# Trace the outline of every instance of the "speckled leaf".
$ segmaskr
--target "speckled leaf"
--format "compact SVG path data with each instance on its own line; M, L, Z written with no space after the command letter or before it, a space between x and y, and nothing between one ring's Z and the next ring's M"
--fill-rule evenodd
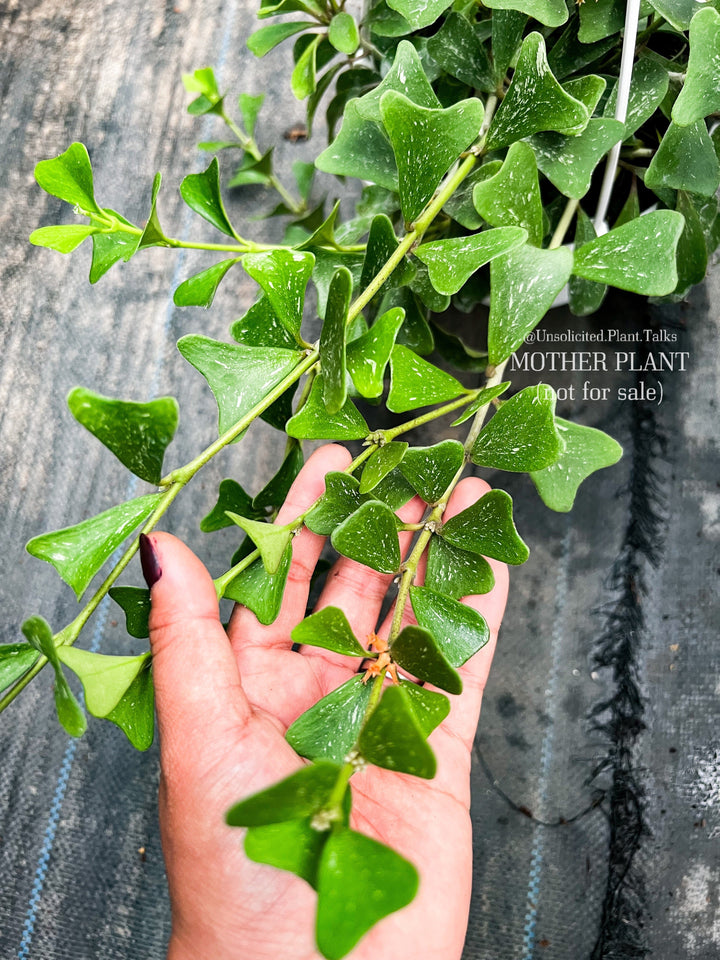
M294 643L324 648L343 655L365 657L372 656L360 644L355 636L343 611L337 607L328 606L312 614L295 626L291 633L291 638Z
M433 635L425 628L408 624L400 633L391 645L390 651L393 659L402 669L407 671L422 681L430 682L436 686L453 694L462 693L462 681L457 671L453 668Z
M34 230L29 237L29 242L34 245L44 247L65 254L72 252L89 236L97 232L97 228L91 225L79 224L69 224L67 225L56 225L44 227Z
M614 464L622 457L622 447L611 437L602 431L561 419L556 417L557 427L565 443L565 447L558 461L543 470L531 473L531 477L544 503L554 511L567 512L572 508L577 491L582 481L596 471Z
M591 3L583 4L579 7L579 24L578 38L581 43L588 44L596 42L617 33L623 29L625 20L625 0L595 0Z
M431 633L444 657L454 667L460 667L488 642L490 636L487 624L482 616L477 611L455 599L427 587L410 587L410 594L413 610L419 625Z
M510 144L538 132L552 130L567 134L576 134L584 129L589 119L589 114L583 103L566 93L553 75L547 62L544 38L535 31L525 38L511 84L495 116L488 132L487 147L493 149Z
M246 827L283 822L288 820L311 816L321 810L328 802L341 770L340 765L326 761L320 761L303 767L283 780L235 804L227 813L225 818L228 825Z
M138 477L156 485L162 477L162 467L165 450L174 437L178 421L178 405L173 397L164 397L145 403L117 400L105 397L83 388L77 387L68 395L68 405L73 417L92 434Z
M236 258L222 261L184 280L175 290L173 296L173 302L178 306L198 306L209 308L213 301L216 291L226 274L236 263L240 262L240 258Z
M445 695L405 680L401 686L410 703L423 735L427 738L438 725L446 718L450 711L450 701Z
M515 565L523 564L529 556L528 547L519 536L513 522L512 507L512 498L503 490L491 490L472 505L443 524L440 533L450 544L461 549ZM526 388L532 390L538 388Z
M154 688L151 663L149 660L114 708L105 718L122 729L132 746L139 751L145 751L152 745L154 734Z
M406 346L418 355L426 355L432 352L434 345L434 337L428 322L428 310L418 297L408 286L392 289L386 293L381 302L378 312L383 313L393 308L401 308L404 312L405 316L396 338L396 344Z
M299 21L293 21L284 23L278 23L262 26L251 34L247 42L248 49L257 57L263 57L287 38L308 29L316 28L318 23Z
M365 119L381 123L380 100L385 93L392 90L404 95L417 105L430 108L438 108L440 104L425 73L419 55L412 43L406 40L401 40L396 51L393 65L380 83L356 102L359 115Z
M526 245L492 261L491 269L491 300L488 333L488 358L490 363L497 364L511 355L544 317L567 282L573 269L573 253L565 247L547 250Z
M329 836L329 832L313 829L310 818L306 818L248 828L244 842L245 854L250 860L294 873L316 888L319 863L322 850Z
M503 81L512 62L521 45L522 37L528 16L514 9L502 9L496 8L493 12L491 20L491 46L493 54L496 81Z
M532 137L531 143L536 156L539 169L567 198L581 199L589 190L593 172L600 161L614 144L623 139L624 125L614 119L590 119L587 128L581 133L570 137L555 133L541 133Z
M464 449L462 444L455 440L448 439L432 446L424 447L410 447L400 465L400 470L423 500L429 504L435 504L442 496L464 462Z
M323 373L323 401L329 414L337 414L345 404L347 397L345 342L347 327L347 316L351 298L353 282L351 272L344 267L340 267L333 276L329 289L326 310L319 345L321 366Z
M394 512L415 496L415 491L401 473L399 468L395 468L380 481L372 491L372 498L386 503Z
M720 185L720 164L704 120L702 119L688 126L680 126L674 122L670 124L645 174L645 185L652 190L659 188L682 190L706 196L713 196Z
M327 960L339 960L351 951L357 942L380 920L410 903L417 892L419 879L416 869L395 851L371 838L344 827L336 827L329 836L322 852L318 874L318 900L316 924L316 939L320 951Z
M292 544L288 544L278 571L274 574L267 573L260 557L243 571L225 588L224 597L235 601L249 608L255 615L260 623L267 625L273 622L279 614L292 556Z
M487 0L486 6L493 10L498 9L519 11L549 27L556 27L566 22L568 18L568 9L563 0Z
M590 74L566 81L562 85L564 90L573 97L584 104L591 118L607 86L607 81L603 77L593 74Z
M529 145L519 140L511 146L499 171L494 175L477 183L473 191L473 201L475 208L485 221L495 227L511 226L525 228L528 242L536 246L541 244L544 232L543 213L535 154Z
M446 202L443 209L451 218L470 231L474 231L483 226L484 221L475 208L472 197L475 185L491 176L501 168L502 164L500 160L494 160L475 167Z
M419 407L451 400L465 392L465 388L453 377L432 364L424 360L407 347L396 344L390 356L391 374L391 384L387 404L388 409L396 413L405 412Z
M288 441L288 448L279 470L253 499L252 504L253 510L259 513L269 507L278 508L284 503L291 486L298 475L304 463L304 457L301 443ZM244 516L253 516L243 511L235 511L240 513Z
M595 312L601 306L607 291L607 285L586 280L573 274L569 280L569 306L572 313L577 316L586 316ZM579 207L577 215L575 235L575 248L579 249L586 243L595 239L597 235L593 223L583 210Z
M149 637L149 616L151 608L150 591L146 588L127 586L111 587L108 594L122 609L125 615L127 632L132 637L139 639L145 639Z
M458 13L451 12L444 21L440 29L427 43L428 53L445 72L474 88L488 92L494 92L495 86L492 67L485 46L469 21Z
M26 549L31 555L51 563L56 569L63 580L71 586L79 600L92 579L115 550L129 535L132 531L147 519L158 504L160 494L152 494L137 498L111 508L76 525L38 536L28 542Z
M506 381L493 387L489 387L482 390L469 406L463 410L462 414L452 423L452 426L457 426L464 422L474 415L483 407L488 405L491 401L505 392L510 385L510 381Z
M374 489L402 460L408 448L408 442L392 441L381 446L368 460L363 469L359 489L360 494L364 494Z
M178 341L178 349L184 358L204 376L217 401L219 414L219 434L223 434L234 426L278 384L289 374L303 357L299 352L279 348L261 347L250 347L238 344L229 344L198 335L187 335Z
M393 191L398 190L398 175L393 150L379 124L364 119L360 114L357 100L351 100L345 108L341 130L333 142L316 158L315 165L319 170L339 176L351 176L374 183Z
M578 276L644 295L663 296L672 292L677 284L676 249L684 224L682 216L675 211L661 210L646 214L619 227L600 237L585 244L575 252L573 272Z
M357 510L334 529L331 538L332 545L340 554L383 573L395 573L400 566L401 558L395 513L382 501L372 500L361 505Z
M347 365L355 386L361 396L368 398L377 398L383 393L385 370L395 343L398 332L404 320L405 313L402 308L391 308L379 318L367 332L347 345Z
M454 546L439 536L433 535L428 550L425 586L436 591L456 599L471 595L482 595L492 590L495 582L491 565L481 556Z
M63 673L50 626L42 617L36 615L27 619L22 625L22 632L31 645L49 661L55 673L54 699L58 720L69 735L78 738L85 733L87 726L85 714L70 688Z
M341 472L331 472L325 475L325 491L308 513L305 519L305 524L312 532L325 536L330 535L336 527L358 509L363 500L359 492L359 482L357 478Z
M398 243L391 220L384 214L378 214L372 221L368 237L360 282L360 287L364 291L396 250ZM410 261L404 258L378 291L376 296L380 295L391 287L408 282L414 274L414 269Z
M302 321L306 287L315 263L315 259L312 253L281 249L267 252L246 255L243 259L243 266L246 271L262 288L277 317L297 339Z
M380 767L429 779L436 775L436 758L426 740L425 735L412 706L412 702L405 692L404 685L386 687L379 703L362 729L358 745L360 752L366 760Z
M88 216L102 216L103 212L95 201L92 168L86 148L82 143L75 142L57 157L39 162L35 167L35 178L39 186L48 193L65 201L73 206L77 206L81 212Z
M447 9L450 4L447 0L388 0L388 6L397 11L411 26L415 30L419 30L430 25L435 22L443 11Z
M351 400L347 400L341 409L336 414L330 414L326 409L323 398L323 375L317 375L312 386L310 396L301 410L287 421L286 430L289 436L299 439L339 439L343 440L362 439L368 435L369 429L364 419Z
M226 515L228 511L244 516L259 519L262 513L253 507L253 498L233 479L223 479L219 485L217 502L212 509L200 522L200 530L204 532L212 532L233 525L233 521Z
M251 519L228 511L228 516L232 522L246 532L260 552L261 557L267 573L272 575L277 573L292 538L292 525L280 525Z
M669 81L668 72L661 64L646 58L640 58L634 66L627 110L624 139L631 135L654 114L667 93ZM617 83L610 93L603 111L605 117L614 117L617 100Z
M651 6L664 18L679 31L685 31L689 29L692 20L696 12L703 9L707 0L649 0ZM710 6L717 6L716 0L711 0Z
M373 685L363 683L363 676L357 674L316 703L301 715L287 730L286 738L295 751L302 756L312 760L326 759L341 763L354 746L363 723Z
M186 204L193 210L223 233L235 239L239 239L227 216L220 193L219 172L218 158L213 158L205 172L187 175L181 183L180 190L181 195Z
M256 303L252 305L245 315L233 323L230 329L230 334L237 342L249 346L266 346L293 349L297 347L297 339L278 318L266 296L262 296Z
M0 693L8 688L35 664L39 656L38 651L31 645L27 643L0 644Z
M325 314L327 298L331 280L338 268L343 266L351 271L354 287L359 283L364 256L360 253L344 253L334 250L332 251L317 247L314 252L316 259L316 263L313 273L313 282L317 291L317 308L318 316L323 318Z
M554 423L556 397L552 388L542 383L524 389L504 403L481 432L472 450L472 460L478 465L515 472L527 472L544 468L557 460L562 450L562 443Z
M335 49L347 55L355 54L360 41L357 24L351 14L343 11L335 15L330 22L328 33L328 39Z
M423 244L416 249L415 255L427 265L431 282L438 292L449 295L458 292L477 269L488 262L522 245L528 236L526 230L516 226L505 226L464 237L444 239Z
M96 717L105 717L113 710L146 663L151 654L147 653L137 656L112 656L96 653L73 646L64 645L57 648L58 659L78 676L84 688L86 705L89 712Z
M713 7L700 8L691 21L689 34L690 48L688 65L684 85L672 108L672 118L675 123L686 126L720 110L720 15Z
M677 249L678 284L674 292L675 296L683 295L693 286L701 282L705 278L708 262L708 244L706 243L705 232L698 210L689 194L679 190L677 197L676 209L683 215L685 224ZM712 202L716 204L715 197Z

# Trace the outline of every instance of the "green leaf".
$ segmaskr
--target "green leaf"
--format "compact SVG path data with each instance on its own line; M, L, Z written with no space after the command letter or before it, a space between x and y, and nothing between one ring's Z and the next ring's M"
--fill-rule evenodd
M487 367L487 352L470 347L462 338L445 330L436 323L433 323L432 328L436 348L440 356L459 370L467 371L476 373L485 371ZM479 302L479 297L473 300L470 310ZM458 309L462 309L457 303Z
M21 630L26 639L36 651L44 656L54 665L58 662L57 653L51 627L44 618L38 615L33 615L24 621L21 626Z
M443 313L449 308L451 301L450 295L439 293L431 282L427 265L418 260L413 262L416 272L409 286L412 291L416 294L418 299L431 311L438 314Z
M527 16L521 12L513 9L496 9L493 12L491 19L491 47L493 54L496 81L503 81L521 45L522 37L527 20Z
M298 11L308 13L317 18L322 18L324 14L324 8L318 3L312 1L314 0L279 0L279 3L274 0L261 0L260 8L257 12L258 18L262 19L287 13Z
M108 595L123 609L126 620L126 629L129 635L137 639L145 639L149 637L149 616L151 608L150 591L145 588L127 586L111 587Z
M457 548L441 537L433 535L428 550L425 586L455 599L472 595L481 595L489 592L493 588L495 581L492 569L488 562L478 554Z
M262 288L271 306L278 318L298 340L303 316L306 288L316 260L312 253L281 249L267 252L246 255L243 259L243 266L246 271Z
M297 365L302 355L297 352L279 348L255 347L225 343L198 335L187 335L179 340L177 346L182 356L204 376L217 401L219 412L219 432L222 436L266 397Z
M164 397L145 403L117 400L105 397L83 388L77 387L68 395L68 406L74 418L92 434L138 477L151 483L158 484L162 476L162 467L165 450L174 437L178 421L178 405L173 397Z
M684 31L689 29L692 20L697 11L702 10L705 0L650 0L651 6L677 30Z
M305 517L305 525L314 533L328 537L338 525L358 509L363 500L359 492L359 482L357 478L341 472L328 472L325 477L325 491Z
M639 217L585 244L575 252L573 272L579 277L604 283L640 294L662 297L672 292L677 284L676 249L684 224L682 216L675 211L659 210Z
M121 728L131 744L139 751L145 751L152 745L154 734L154 686L150 659L114 708L105 718Z
M390 355L391 375L391 384L387 404L388 409L395 413L402 413L419 407L451 400L465 392L465 388L453 377L432 364L424 360L407 347L396 344Z
M391 308L379 318L367 332L347 345L347 366L354 384L361 396L369 398L378 398L383 392L385 370L394 346L396 338L404 319L404 310L400 308Z
M534 329L554 303L557 296L568 281L573 269L573 253L565 247L549 250L526 245L493 260L491 267L491 301L488 331L488 359L491 364L498 364L512 354L523 342L528 333Z
M483 107L478 99L463 100L446 109L431 109L416 105L406 97L394 91L389 91L381 97L382 118L394 151L398 169L399 185L403 216L406 222L412 222L418 217L432 196L441 179L463 150L477 138L483 118Z
M317 28L317 23L291 21L293 22L266 25L253 32L248 39L247 46L256 57L263 57L283 41L291 36L309 29ZM252 129L248 131L252 137Z
M241 113L244 126L248 134L253 138L257 118L265 98L265 94L252 95L243 93L239 95L238 102L239 109Z
M590 116L594 113L607 86L607 81L602 77L591 73L574 79L568 80L563 84L563 89L570 95L584 104Z
M421 59L412 43L406 40L401 40L397 47L392 67L378 84L369 92L357 100L357 110L360 117L380 123L382 119L380 105L381 98L387 91L394 91L403 95L419 106L431 108L439 108L440 104L423 68Z
M0 693L8 688L34 665L39 656L38 651L31 645L27 643L0 644Z
M452 11L444 21L438 33L428 39L427 48L430 55L444 71L471 87L490 92L495 91L495 85L492 67L485 47L478 35L466 18Z
M369 458L364 467L360 482L359 490L360 494L365 494L374 489L402 460L408 448L408 442L391 441L382 446Z
M340 132L333 142L314 161L318 170L338 176L351 176L377 184L395 192L398 188L398 174L393 150L384 133L378 124L364 119L360 114L357 100L351 100L346 107Z
M439 724L446 718L450 711L450 702L445 695L418 685L409 681L403 681L402 686L406 696L410 703L423 735L427 738Z
M278 783L247 798L234 805L226 814L226 823L231 826L249 827L281 822L314 815L328 803L342 768L337 764L322 760L311 765L303 767Z
M463 550L493 558L512 565L522 564L528 559L529 553L528 547L519 536L513 522L512 507L512 498L503 490L491 490L474 504L445 522L439 532L450 544ZM538 391L539 387L528 387L528 391Z
M231 267L240 262L241 258L234 258L222 261L188 278L179 285L174 292L173 301L178 306L198 306L208 308L212 305L217 288Z
M625 20L625 4L619 0L595 0L595 2L581 5L579 9L579 25L578 38L581 43L588 44L596 42L617 33L623 29Z
M208 167L203 173L186 175L181 184L180 192L183 199L188 206L220 231L237 240L239 239L227 216L220 193L219 168L217 158L213 158Z
M131 532L148 518L158 504L160 494L151 494L122 503L76 525L40 535L30 540L26 546L28 553L53 565L63 580L71 586L79 600L92 579L118 546L128 537Z
M200 530L204 532L213 532L233 525L233 521L226 514L230 512L258 520L262 513L253 506L253 498L247 494L240 484L233 479L223 479L219 485L217 502L212 509L200 522Z
M571 312L577 316L586 316L595 312L601 306L607 291L607 285L586 280L573 274L569 280L569 304ZM577 214L575 237L575 249L579 249L586 243L595 239L597 235L593 223L580 207Z
M324 244L332 246L336 245L334 230L336 220L339 213L340 201L337 201L333 207L332 211L322 223L307 238L297 245L296 249L305 249L322 245Z
M332 546L341 554L380 572L389 574L397 572L401 559L396 517L391 508L381 501L372 500L363 504L352 514L334 529L331 536Z
M683 215L685 226L678 245L677 256L677 262L679 278L675 292L675 296L682 295L705 278L708 262L708 247L706 243L705 232L699 213L691 197L683 191L678 191L676 209Z
M200 94L187 108L188 112L193 115L201 115L212 112L217 113L221 112L224 98L220 95L213 69L208 67L197 70L192 74L183 74L182 79L186 90L191 93L196 92Z
M379 214L373 218L370 228L360 281L360 289L366 289L384 266L399 245L390 219L384 214ZM412 278L414 271L412 264L404 257L376 294L377 297L394 286L402 285Z
M623 138L624 127L622 123L609 119L591 119L583 133L570 137L555 133L540 133L531 138L531 143L537 159L538 167L563 195L570 198L581 199L589 190L593 171L612 146Z
M524 39L517 65L509 88L494 117L488 133L487 144L488 150L505 146L536 133L549 130L567 134L576 134L584 129L589 119L589 114L583 103L568 94L554 77L547 62L544 38L535 31Z
M316 262L313 274L313 282L317 291L317 313L321 318L325 316L327 299L332 278L339 267L344 266L349 270L353 277L353 287L359 283L362 267L363 255L359 253L343 253L339 251L331 251L320 248L316 248L314 252L316 258Z
M343 611L337 607L329 606L307 617L292 630L291 637L294 643L324 648L343 655L365 657L372 656L358 642Z
M556 398L552 388L542 383L524 389L504 403L480 433L472 450L472 459L477 465L516 472L528 472L544 468L557 460L562 450L562 443L555 426L554 417ZM500 491L493 491L491 503Z
M684 84L672 108L672 118L675 123L687 126L713 113L720 111L720 14L710 6L698 10L691 21L689 34L690 48L687 70Z
M462 681L456 670L452 667L432 634L425 628L413 625L405 626L391 645L390 650L393 660L404 670L408 671L420 680L430 682L451 694L460 694L462 690Z
M683 190L705 196L713 196L720 184L720 164L703 118L688 126L680 126L674 122L670 124L645 174L645 185L651 189L661 188Z
M75 142L63 153L52 159L41 161L35 165L35 178L39 186L48 193L76 207L84 214L91 217L95 216L104 217L104 212L95 201L92 168L86 148L82 143Z
M87 722L83 711L71 690L63 673L50 626L41 616L32 616L23 623L21 629L27 640L37 651L45 656L52 666L55 673L54 698L58 720L69 735L77 738L83 735L87 727Z
M234 578L224 591L224 596L245 606L253 612L260 623L267 625L273 622L279 614L292 557L292 544L288 543L279 568L275 574L268 574L260 557Z
M68 254L74 250L89 236L95 234L97 230L96 226L81 224L72 224L68 225L58 225L45 227L34 230L30 235L29 240L31 244L51 249L64 254Z
M323 374L323 401L329 414L337 414L343 407L347 399L345 344L348 311L352 293L353 280L350 271L344 267L340 267L333 276L329 289L324 321L319 344L321 367Z
M372 499L380 500L387 504L394 512L415 496L415 491L401 473L399 468L395 468L376 485L372 492Z
M388 6L397 11L411 26L413 30L419 30L434 23L438 18L451 4L446 0L423 0L419 3L414 0L388 0Z
M304 463L304 458L301 444L296 442L288 441L288 448L279 471L265 486L252 501L253 510L259 512L269 507L278 508L284 503L290 489ZM243 513L246 517L249 514Z
M361 439L367 436L369 432L367 424L353 403L348 399L340 410L334 414L328 413L323 400L323 376L319 373L313 382L310 394L304 407L287 422L286 429L289 436L299 439L340 439L344 440Z
M328 833L313 828L309 820L306 818L258 826L250 827L245 836L244 847L247 857L254 862L265 864L294 873L316 888L319 863L322 850L328 838Z
M359 45L360 39L357 25L353 17L349 13L341 12L334 16L330 22L328 32L328 39L335 49L348 55L354 54Z
M318 48L323 39L322 34L318 34L311 39L298 59L291 75L291 88L296 99L303 100L312 94L316 87L317 54Z
M121 260L125 262L129 261L138 248L138 237L129 233L120 231L111 233L97 232L92 235L93 252L89 276L90 283L94 284L116 263ZM110 214L127 226L133 225L114 211L108 209L104 212Z
M342 763L355 744L364 721L373 685L363 683L363 675L357 674L323 698L298 717L286 732L286 740L298 754L311 760L326 759Z
M412 901L418 889L419 879L417 872L410 863L393 850L379 842L345 827L334 828L323 849L318 874L318 901L316 925L316 940L321 953L329 960L338 960L348 954L369 929L386 916L404 907Z
M510 385L510 381L506 381L493 387L483 389L472 402L452 424L452 426L457 426L464 422L474 415L483 407L488 405L491 401L505 392Z
M557 27L566 22L568 18L568 8L563 0L490 0L485 4L491 9L519 11L550 27Z
M464 462L464 449L462 444L455 440L448 439L432 446L422 447L412 447L408 449L400 466L400 470L423 500L430 505L438 502Z
M238 342L247 346L266 347L281 347L289 349L297 348L297 339L277 317L267 297L263 295L256 303L252 305L245 315L233 323L230 329L231 336Z
M267 522L250 519L228 511L228 516L233 522L247 533L259 551L267 573L272 575L277 573L283 561L287 548L291 542L293 531L292 524L282 526Z
M477 611L455 599L427 587L410 587L410 594L412 606L419 625L431 633L444 657L454 667L460 667L488 642L490 635L486 621Z
M572 508L577 491L582 481L596 471L614 464L622 457L622 447L612 438L600 430L556 418L557 427L565 443L565 447L558 461L543 470L531 473L531 477L544 503L554 511L567 512Z
M429 779L434 778L436 771L436 758L426 739L403 683L399 686L390 686L385 688L379 703L368 719L360 734L358 748L365 760L380 767Z
M429 354L434 349L434 337L427 319L428 311L418 297L406 286L392 289L383 297L378 311L382 314L393 308L401 308L404 312L405 316L396 338L396 344L404 346L412 350L415 354L424 355Z
M109 656L65 645L57 648L58 659L72 670L80 679L84 688L86 705L89 712L96 717L105 717L114 709L144 666L151 654L147 653L137 656Z
M427 265L431 282L438 292L449 295L458 292L474 272L485 264L521 246L528 236L525 230L516 226L505 226L464 237L444 239L423 244L416 249L415 255Z
M396 11L391 9L385 0L379 0L368 13L366 23L374 36L391 38L406 36L411 33L413 29L409 22Z
M541 244L544 233L543 212L535 154L529 145L519 140L511 146L499 171L493 176L482 180L475 185L472 196L475 208L485 221L495 227L511 226L524 228L527 232L528 242L536 246Z
M657 62L641 57L634 66L625 123L625 138L629 137L653 115L664 99L668 89L669 79L667 70ZM605 117L613 117L616 109L618 86L616 82L607 100L603 112Z
M168 242L160 223L157 211L157 199L162 180L161 172L157 172L154 178L151 196L151 209L141 236L137 244L137 250L152 246L167 246Z
M228 181L227 186L231 188L247 185L262 185L267 186L271 185L273 171L272 167L274 147L270 147L259 160L249 153L245 153L242 161L232 178Z

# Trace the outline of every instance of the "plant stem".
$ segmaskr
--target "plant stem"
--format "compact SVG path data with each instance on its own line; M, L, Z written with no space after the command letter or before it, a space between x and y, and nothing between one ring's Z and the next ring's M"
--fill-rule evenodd
M479 409L476 413L464 444L465 453L467 458L469 459L472 449L484 423L490 404L488 403ZM502 382L504 373L508 360L506 359L496 366L488 368L485 373L486 378L485 389L494 387Z
M580 203L578 199L570 198L566 205L549 244L548 249L555 249L561 246L578 207Z

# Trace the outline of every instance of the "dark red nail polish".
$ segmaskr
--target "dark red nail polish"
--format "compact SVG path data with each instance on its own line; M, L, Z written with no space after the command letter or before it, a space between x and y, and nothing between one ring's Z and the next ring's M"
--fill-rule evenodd
M139 541L139 549L142 571L148 587L151 588L160 578L162 574L162 570L159 564L157 555L154 549L152 542L148 536L144 534L140 534Z

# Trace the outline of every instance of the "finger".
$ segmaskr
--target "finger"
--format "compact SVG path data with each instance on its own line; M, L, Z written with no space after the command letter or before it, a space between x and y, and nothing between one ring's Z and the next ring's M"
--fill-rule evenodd
M290 634L293 627L304 618L310 586L310 581L326 539L303 527L292 543L292 560L279 614L273 624L266 626L259 624L254 614L247 608L236 606L230 621L228 631L235 653L241 657L254 647L289 650L292 645ZM346 469L351 459L350 452L335 443L317 449L303 467L293 484L275 522L279 524L288 523L309 508L325 491L325 473Z

